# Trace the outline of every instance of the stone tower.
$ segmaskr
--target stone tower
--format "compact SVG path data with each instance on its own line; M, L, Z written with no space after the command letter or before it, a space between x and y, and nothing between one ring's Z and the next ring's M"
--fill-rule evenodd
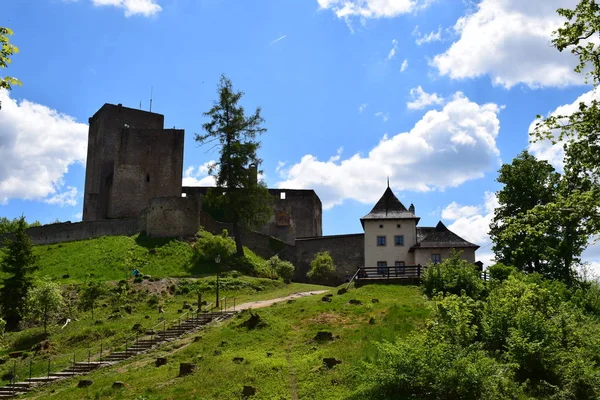
M151 198L166 196L181 196L184 138L184 130L164 129L164 115L125 107L120 105L105 104L89 120L88 148L84 199L83 220L88 221L117 218L136 218L148 205Z

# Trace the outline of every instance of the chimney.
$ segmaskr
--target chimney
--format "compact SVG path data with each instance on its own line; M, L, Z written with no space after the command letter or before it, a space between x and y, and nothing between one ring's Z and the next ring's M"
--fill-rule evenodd
M249 180L251 185L256 185L258 182L258 174L257 165L253 163L251 165L250 163L248 170L249 176Z
M410 213L415 214L415 209L414 204L411 203L409 207L409 212L412 212Z

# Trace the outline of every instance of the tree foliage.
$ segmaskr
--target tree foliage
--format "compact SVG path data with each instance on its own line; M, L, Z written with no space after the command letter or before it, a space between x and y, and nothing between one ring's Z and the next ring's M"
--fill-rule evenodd
M445 259L440 263L436 264L431 263L426 270L424 274L422 288L426 295L432 297L439 293L446 294L455 294L459 295L463 292L472 297L478 298L485 288L479 272L474 265L460 258L461 253L453 250L449 258Z
M295 270L295 266L291 262L279 259L279 256L276 255L267 260L267 266L276 272L277 275L287 281L291 279L293 275Z
M64 300L62 295L60 286L48 279L42 279L34 287L29 290L26 303L27 315L30 320L43 322L44 332L47 332L47 325L58 313L62 308L64 304Z
M0 217L0 234L12 233L16 231L19 223L20 218L15 218L11 220L5 217ZM25 228L40 226L42 225L39 221L35 221L32 223L27 223L25 220Z
M19 52L19 48L11 44L9 36L13 35L13 31L9 28L0 26L0 68L6 68L12 61L11 56ZM0 77L0 89L4 89L11 90L13 85L21 85L21 82L16 78L8 76Z
M574 273L573 266L580 262L580 256L587 242L588 234L581 229L580 215L571 210L570 196L572 187L569 175L561 175L546 161L538 160L526 151L522 151L510 164L505 164L501 167L497 181L505 185L497 194L499 205L494 212L494 217L490 227L490 236L494 244L493 249L497 261L530 273L537 272L553 279L560 279L567 282L572 280Z
M7 330L12 330L16 329L24 314L24 305L28 291L32 285L32 279L31 274L38 268L36 264L37 258L33 252L33 244L30 238L25 231L27 225L25 221L25 217L21 217L18 221L13 237L5 239L3 259L0 263L0 269L6 276L3 281L3 285L0 291L0 303L7 325Z
M310 264L310 269L307 273L307 277L312 280L323 280L328 278L335 270L335 265L333 260L329 252L325 251L316 253L314 258Z
M237 256L243 256L242 234L241 229L248 229L266 223L272 215L271 198L264 183L256 181L255 169L261 162L257 155L260 144L256 137L267 131L261 126L264 121L260 114L260 107L250 116L245 116L245 110L239 103L244 93L233 89L231 80L222 74L217 92L218 99L210 110L203 114L211 120L203 125L205 135L196 134L195 140L201 144L214 144L214 147L220 147L220 159L209 166L209 173L216 176L216 189L210 192L207 199L213 206L224 210L226 219L232 222Z
M106 286L103 282L90 280L86 283L82 289L79 294L79 302L80 308L84 311L90 310L91 312L92 319L94 319L94 311L97 300L109 292Z
M575 221L579 233L590 236L600 234L600 102L594 99L588 104L580 102L576 111L569 115L553 115L543 118L538 115L539 120L532 135L532 140L551 140L554 144L562 142L565 152L564 171L567 181L563 195L566 209ZM586 80L596 93L600 82L600 7L595 0L580 0L574 9L559 9L558 14L565 18L566 22L553 35L552 44L560 52L569 51L578 58L579 62L575 71L584 75ZM572 237L577 232L570 232Z

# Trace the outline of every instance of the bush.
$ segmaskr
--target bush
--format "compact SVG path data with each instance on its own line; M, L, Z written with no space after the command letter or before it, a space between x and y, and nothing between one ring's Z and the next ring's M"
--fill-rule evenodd
M267 266L273 270L280 277L287 281L291 279L295 271L295 267L292 263L288 261L282 260L276 255L272 257L267 261Z
M216 266L215 260L218 254L220 257L220 263L223 265L228 265L235 254L236 249L234 240L228 237L228 232L225 228L220 235L212 235L211 233L201 229L197 235L197 240L194 246L200 262L214 266Z
M313 260L310 264L310 269L307 274L307 277L312 280L321 280L326 279L335 271L335 267L334 262L331 256L328 251L320 252L316 254Z
M511 274L519 272L516 268L511 266L507 266L501 263L496 264L491 266L486 269L488 273L491 281L496 282L502 282L507 279Z
M438 264L430 264L425 272L422 283L423 290L427 296L432 297L439 293L460 295L463 290L470 297L477 298L484 292L485 288L479 272L475 266L466 261L460 259L460 252L452 251L450 257Z

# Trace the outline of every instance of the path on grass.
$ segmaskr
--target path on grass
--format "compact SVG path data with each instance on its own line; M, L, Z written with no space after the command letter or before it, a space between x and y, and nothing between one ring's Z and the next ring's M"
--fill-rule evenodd
M309 296L316 295L328 292L330 290L320 290L318 291L314 291L295 293L288 296L259 301L243 303L235 306L235 311L240 311L248 309L255 309L267 307L273 304L285 301L299 298ZM229 311L234 311L233 307L231 307L226 310Z

